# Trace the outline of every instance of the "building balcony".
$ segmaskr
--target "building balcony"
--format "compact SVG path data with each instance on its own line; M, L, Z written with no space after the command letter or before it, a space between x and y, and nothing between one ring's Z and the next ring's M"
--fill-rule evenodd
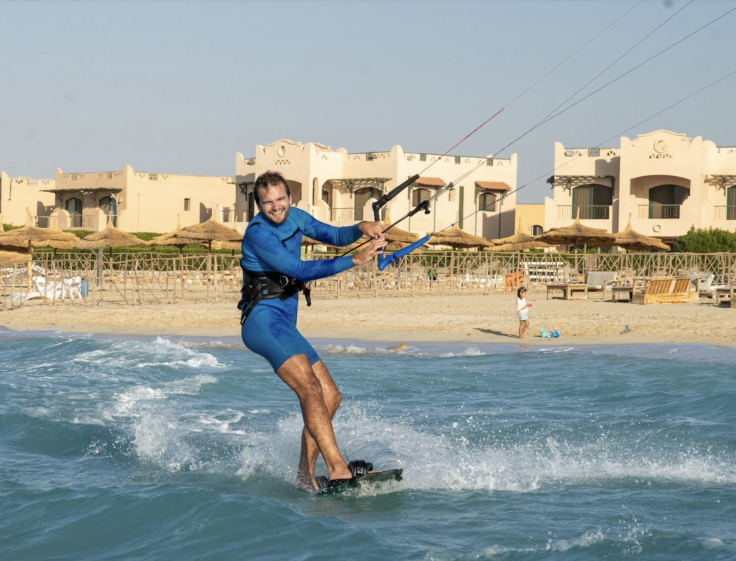
M588 205L584 206L578 205L558 205L558 219L572 220L578 217L578 210L579 212L579 218L582 220L609 220L611 215L611 205Z
M330 209L330 222L338 222L344 225L348 225L354 222L362 219L363 209L359 209L357 213L353 207L345 208L338 208L334 207ZM360 213L360 217L356 216Z
M725 220L736 220L736 205L720 205L718 206L714 206L714 219L718 221Z
M682 205L676 204L650 204L646 205L638 205L638 218L643 219L671 219L676 220L680 218L680 209Z

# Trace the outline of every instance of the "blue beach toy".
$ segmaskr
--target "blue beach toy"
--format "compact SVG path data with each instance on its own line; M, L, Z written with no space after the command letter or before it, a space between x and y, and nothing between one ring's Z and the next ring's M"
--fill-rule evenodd
M549 332L546 330L541 330L540 332L540 336L543 338L549 338Z
M555 330L550 332L550 337L555 338L559 338L560 336L560 331Z

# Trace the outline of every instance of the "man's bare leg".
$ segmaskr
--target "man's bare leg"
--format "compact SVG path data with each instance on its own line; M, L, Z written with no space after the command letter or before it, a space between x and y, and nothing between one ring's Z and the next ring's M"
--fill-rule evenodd
M279 376L298 396L306 429L314 441L325 462L331 479L345 479L353 477L341 455L336 442L331 422L331 416L326 406L321 383L308 359L307 355L301 354L290 358L276 371Z
M301 453L297 478L297 484L303 487L313 486L316 490L318 486L314 475L316 462L319 454L319 450L316 443L305 426L302 435ZM321 383L324 402L331 420L334 416L341 403L341 395L329 372L321 360L312 365L313 372Z

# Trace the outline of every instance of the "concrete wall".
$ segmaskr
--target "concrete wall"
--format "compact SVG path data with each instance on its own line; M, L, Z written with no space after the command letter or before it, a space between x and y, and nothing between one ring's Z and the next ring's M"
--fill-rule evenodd
M0 213L3 223L21 226L26 223L26 207L30 212L32 219L44 226L54 207L54 195L43 191L43 189L53 188L55 184L54 179L39 179L24 177L11 178L6 172L0 172Z
M517 232L520 228L523 233L528 235L532 235L532 226L540 226L544 232L546 231L545 224L545 204L516 204L516 226Z

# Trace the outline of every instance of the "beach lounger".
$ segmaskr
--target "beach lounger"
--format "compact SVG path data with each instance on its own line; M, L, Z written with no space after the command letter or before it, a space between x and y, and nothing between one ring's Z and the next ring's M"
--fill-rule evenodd
M632 296L632 302L635 304L678 303L686 303L691 301L693 292L690 278L669 278L648 281L642 294L634 292Z

